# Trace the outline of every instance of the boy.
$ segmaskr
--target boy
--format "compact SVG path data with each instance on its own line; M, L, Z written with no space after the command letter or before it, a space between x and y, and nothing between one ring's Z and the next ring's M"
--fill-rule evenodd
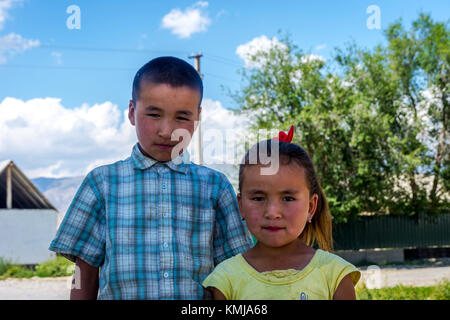
M128 117L132 125L136 127L138 141L128 159L94 169L87 175L68 210L62 223L49 249L62 254L76 263L74 280L77 285L71 292L71 299L200 299L208 297L201 284L203 280L218 263L250 248L253 243L240 217L237 201L232 186L223 174L205 167L177 161L187 153L180 154L173 149L178 142L172 139L172 133L178 129L187 130L192 137L195 122L199 119L203 89L202 81L194 68L184 61L173 57L162 57L151 60L139 70L134 79Z

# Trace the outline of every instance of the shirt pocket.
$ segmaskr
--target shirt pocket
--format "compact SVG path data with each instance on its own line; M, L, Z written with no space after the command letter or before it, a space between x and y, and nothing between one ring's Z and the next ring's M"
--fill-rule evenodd
M178 208L177 213L175 229L176 236L180 251L190 255L195 259L204 259L208 260L212 255L215 214L214 208L202 209L183 205Z

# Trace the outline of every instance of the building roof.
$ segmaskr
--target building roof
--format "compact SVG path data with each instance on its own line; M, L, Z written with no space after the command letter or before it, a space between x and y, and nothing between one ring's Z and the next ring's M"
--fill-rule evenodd
M12 197L12 209L51 209L56 210L56 209L39 190L23 173L12 160L6 160L4 161L0 161L0 209L6 208L7 188L7 168L10 167L11 171Z

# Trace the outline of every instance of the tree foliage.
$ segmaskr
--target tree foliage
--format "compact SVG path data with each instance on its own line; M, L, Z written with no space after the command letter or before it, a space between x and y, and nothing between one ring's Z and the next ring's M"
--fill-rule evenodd
M286 36L269 50L256 52L251 58L258 66L242 70L246 86L233 97L241 106L241 111L247 115L253 124L253 129L287 129L293 123L296 128L294 142L304 147L313 159L335 222L342 222L363 212L407 215L442 212L449 209L449 100L449 62L450 32L447 24L433 21L429 15L421 14L413 23L410 30L405 30L400 20L389 26L385 32L387 46L379 45L372 49L361 49L354 43L342 49L336 49L332 61L326 61L314 55L306 54Z

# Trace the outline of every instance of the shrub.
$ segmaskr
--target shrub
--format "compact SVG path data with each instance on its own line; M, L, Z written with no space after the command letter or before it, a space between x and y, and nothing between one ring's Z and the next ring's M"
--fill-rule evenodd
M400 285L390 288L372 289L368 289L364 284L357 286L356 291L357 299L360 300L450 300L450 281L444 281L436 286L420 287L415 287Z
M63 257L56 257L58 258L39 264L36 268L36 275L39 277L50 277L71 276L73 273L74 268L74 263Z
M18 265L14 265L10 267L9 267L7 271L0 277L0 279L5 279L10 277L13 278L30 278L34 276L34 274L33 270L22 267Z
M6 273L8 269L12 266L12 264L9 260L3 259L5 258L0 257L0 276L1 276Z

